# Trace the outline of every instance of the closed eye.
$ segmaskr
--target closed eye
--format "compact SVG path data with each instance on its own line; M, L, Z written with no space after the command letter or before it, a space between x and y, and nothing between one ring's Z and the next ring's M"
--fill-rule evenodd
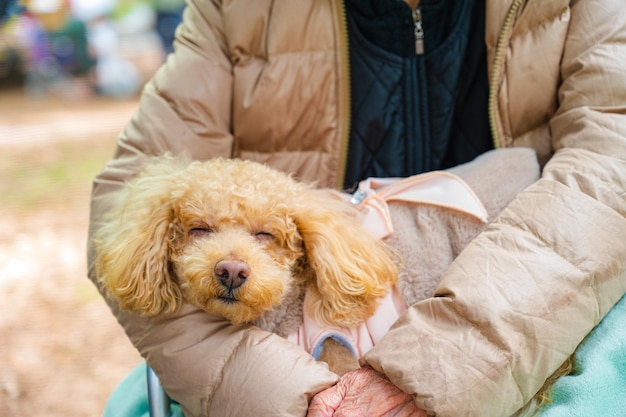
M213 231L210 227L206 226L194 226L189 229L189 235L193 237L199 237L212 233Z
M262 242L264 242L269 241L274 239L274 237L271 233L265 232L256 232L255 235L256 239Z

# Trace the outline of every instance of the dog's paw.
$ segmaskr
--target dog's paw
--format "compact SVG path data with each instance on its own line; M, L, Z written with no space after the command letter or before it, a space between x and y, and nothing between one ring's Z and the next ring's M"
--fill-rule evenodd
M322 343L322 351L318 359L328 364L330 371L331 371L341 376L360 367L358 360L349 348L338 342L332 338L326 338Z

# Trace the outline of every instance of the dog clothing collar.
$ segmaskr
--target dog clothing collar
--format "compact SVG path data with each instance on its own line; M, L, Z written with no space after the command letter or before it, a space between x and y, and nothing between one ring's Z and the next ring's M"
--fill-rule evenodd
M321 355L323 341L328 338L332 338L350 349L356 357L360 357L372 348L388 331L393 324L406 310L406 306L398 290L394 287L380 302L375 314L359 326L354 328L348 328L323 324L316 321L308 312L307 304L308 290L305 295L303 317L303 322L297 330L287 336L288 340L302 347L316 359Z
M343 195L343 197L358 207L363 216L361 220L364 226L376 236L382 239L393 233L393 228L387 203L391 201L402 201L411 203L432 205L460 212L470 216L486 224L488 215L486 210L482 203L469 186L460 177L444 171L434 171L401 179L397 178L369 178L361 182L356 192L351 196Z
M394 232L387 201L402 201L417 204L428 204L460 212L470 216L481 222L487 222L487 211L473 191L460 177L443 171L435 171L402 179L398 178L369 178L361 182L357 190L352 196L342 193L339 197L357 206L362 215L361 222L371 233L382 239ZM356 328L346 328L321 324L308 314L307 302L308 292L305 296L303 318L303 322L299 328L286 338L292 342L298 344L317 359L321 353L323 341L330 337L347 347L358 357L370 350L382 337L407 308L397 289L394 287L381 301L374 315Z

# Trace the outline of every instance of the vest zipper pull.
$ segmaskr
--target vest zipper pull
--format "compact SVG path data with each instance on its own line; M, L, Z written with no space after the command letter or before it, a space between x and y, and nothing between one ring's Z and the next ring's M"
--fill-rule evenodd
M422 17L421 10L418 6L412 10L412 14L414 25L415 49L416 55L424 55L424 33L422 25Z

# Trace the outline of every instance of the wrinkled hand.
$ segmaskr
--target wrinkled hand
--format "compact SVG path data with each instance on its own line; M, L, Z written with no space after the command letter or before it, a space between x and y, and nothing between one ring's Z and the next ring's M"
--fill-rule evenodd
M313 398L306 417L422 417L426 417L426 413L416 407L412 398L394 385L385 377L371 368L365 367L345 374L335 385L317 394Z

